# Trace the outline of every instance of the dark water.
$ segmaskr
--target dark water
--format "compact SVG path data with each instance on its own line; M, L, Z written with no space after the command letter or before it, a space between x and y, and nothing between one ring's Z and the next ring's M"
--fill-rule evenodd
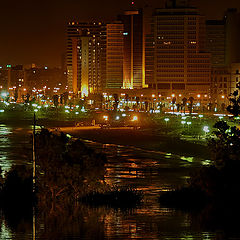
M108 159L106 175L106 182L111 185L120 186L133 186L139 190L144 191L144 197L142 205L138 208L124 211L105 207L93 208L82 205L75 206L67 211L62 207L47 215L41 214L37 214L34 225L32 219L26 219L22 220L16 224L12 224L3 213L0 217L0 239L164 239L168 240L173 239L201 239L205 240L210 239L240 239L237 232L229 232L214 225L207 226L209 218L208 213L189 213L161 207L157 201L157 198L160 191L166 191L186 184L190 172L199 167L209 162L204 159L198 159L190 157L173 155L170 153L164 153L144 150L132 147L128 147L109 144L98 144L86 140L86 144L98 150L101 150L107 154ZM26 150L29 146L30 132L25 128L8 127L4 125L0 125L0 165L4 172L14 164L31 164L30 157L26 154Z

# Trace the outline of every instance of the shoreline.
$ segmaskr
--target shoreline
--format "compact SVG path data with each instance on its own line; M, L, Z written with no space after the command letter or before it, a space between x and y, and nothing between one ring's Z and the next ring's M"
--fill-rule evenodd
M60 128L59 130L65 133L68 133L75 137L100 143L105 144L111 144L127 146L136 147L152 151L157 151L165 153L170 153L182 156L191 156L208 159L210 158L210 153L207 147L203 145L180 139L175 137L169 136L166 134L157 135L151 132L151 130L147 131L128 129L87 129L75 128L64 130L64 128Z
M199 158L210 159L210 152L207 146L199 143L197 139L192 140L182 139L178 137L168 134L164 128L164 132L157 131L154 127L146 129L135 130L127 128L111 129L103 129L95 127L91 128L83 128L74 126L75 122L74 120L68 121L70 120L63 121L59 120L47 119L37 119L37 125L43 126L46 128L56 128L59 130L85 140L88 140L104 144L114 144L118 145L138 147L146 150L163 152L164 153L170 153L182 156L189 157L195 157ZM33 125L33 119L17 119L19 120L9 118L7 122L6 119L0 119L0 124L4 124L9 125L15 127L23 127Z

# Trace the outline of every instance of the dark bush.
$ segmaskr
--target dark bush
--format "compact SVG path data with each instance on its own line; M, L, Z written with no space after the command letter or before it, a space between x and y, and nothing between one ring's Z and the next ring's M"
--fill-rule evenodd
M207 196L203 191L198 188L185 187L185 188L178 189L173 191L165 192L160 195L159 200L160 204L167 207L175 208L179 208L183 210L195 210L200 209L205 206L208 202L208 200L209 200Z
M116 189L108 191L103 193L95 192L88 194L80 199L80 201L89 205L95 206L99 206L103 205L114 208L133 208L139 205L140 204L143 197L143 193L134 189L130 188L123 188L119 189Z

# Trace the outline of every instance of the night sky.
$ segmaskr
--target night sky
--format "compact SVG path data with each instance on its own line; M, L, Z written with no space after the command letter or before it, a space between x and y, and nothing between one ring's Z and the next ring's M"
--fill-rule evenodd
M0 64L25 64L34 63L42 65L55 66L60 66L61 62L61 55L65 52L66 38L65 31L68 20L77 20L82 21L98 19L105 20L109 20L114 19L116 15L129 8L131 1L127 0L122 0L118 1L114 0L63 0L43 0L39 1L21 0L13 0L11 1L1 1L0 26L1 31L0 40ZM240 0L194 0L194 5L201 9L202 13L206 15L208 19L218 19L222 18L224 11L228 8L237 7L240 11ZM141 7L147 4L154 7L162 7L164 0L136 0L135 2L137 7Z

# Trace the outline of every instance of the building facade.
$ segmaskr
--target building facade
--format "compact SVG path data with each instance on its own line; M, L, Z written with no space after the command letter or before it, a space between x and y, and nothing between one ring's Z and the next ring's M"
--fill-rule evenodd
M104 86L106 77L106 26L100 22L96 23L87 23L69 22L67 30L67 66L68 84L69 90L76 94L81 94L81 96L86 96L90 93L96 93L101 92Z
M146 57L150 58L151 54L153 58L151 62L146 64L146 82L150 88L158 90L159 94L166 98L172 95L189 98L191 95L193 98L202 97L202 102L207 102L210 91L211 70L210 55L206 50L205 41L205 18L199 13L197 9L189 7L187 1L167 1L166 8L160 9L156 9L153 16L152 27L152 34L148 35Z
M225 20L210 20L206 21L206 46L207 50L211 53L211 63L212 67L222 67L226 66L226 37L225 24Z
M124 37L124 50L123 71L123 87L131 89L137 88L139 89L145 87L145 36L144 19L142 10L137 10L133 10L125 11L124 14L119 16L118 19L123 23L124 29L123 35Z
M124 25L120 22L114 22L116 23L107 24L106 45L106 88L122 88L123 86L123 68L124 50L123 52L124 44Z

